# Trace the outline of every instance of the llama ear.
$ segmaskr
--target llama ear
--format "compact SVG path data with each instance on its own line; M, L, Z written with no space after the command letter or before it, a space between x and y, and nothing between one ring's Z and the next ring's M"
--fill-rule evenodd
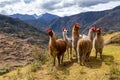
M95 31L96 31L96 27L92 27L92 30Z
M102 30L102 27L99 27L99 30Z
M77 27L75 26L80 26L80 24L79 23L75 23L76 24L73 26Z
M67 30L68 30L68 28L64 28Z
M64 31L64 29L66 28L62 27L62 31Z
M46 32L48 32L52 30L49 26L46 30Z

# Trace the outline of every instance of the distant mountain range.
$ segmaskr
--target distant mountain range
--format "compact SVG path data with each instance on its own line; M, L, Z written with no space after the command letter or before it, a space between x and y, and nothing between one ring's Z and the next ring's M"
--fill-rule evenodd
M31 20L37 20L41 19L47 21L52 20L56 18L58 18L58 16L56 15L51 14L47 13L40 15L39 16L35 14L31 15L25 14L16 14L10 15L10 17L17 18L24 21Z
M48 38L45 32L42 31L34 27L33 26L26 23L18 19L15 19L8 16L2 15L0 15L0 33L4 34L5 33L9 34L10 35L14 35L12 36L17 37L22 39L26 39L28 43L33 44L31 45L37 44L41 46L39 47L44 47L46 44L48 40Z
M80 23L81 27L81 32L88 32L86 31L90 28L88 27L96 26L96 27L100 26L103 27L103 31L105 32L111 30L113 30L120 31L120 6L118 6L112 9L103 11L87 12L74 15L70 16L61 17L47 13L40 16L42 17L37 18L37 19L32 15L31 17L23 19L23 16L25 16L25 15L21 15L21 18L19 18L19 16L15 18L18 18L38 28L45 30L46 28L46 27L50 26L52 27L54 31L59 32L61 32L61 28L64 27L66 27L70 29L70 31L73 26L75 22ZM14 15L11 15L11 17L14 17ZM34 19L32 18L34 17Z

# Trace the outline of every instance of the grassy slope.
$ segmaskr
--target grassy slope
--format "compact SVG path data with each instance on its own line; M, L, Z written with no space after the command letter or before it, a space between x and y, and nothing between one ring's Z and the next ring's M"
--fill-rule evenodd
M104 47L103 54L103 60L100 60L99 56L96 60L94 57L95 53L93 49L92 51L90 60L91 61L86 63L86 66L79 66L81 65L77 64L77 62L78 61L74 60L72 62L67 60L66 58L64 64L62 67L56 67L52 68L50 65L51 62L50 61L48 62L44 65L43 65L41 69L40 69L36 72L31 72L28 76L29 67L31 66L27 66L21 69L20 68L20 72L17 70L11 72L2 76L0 76L0 80L11 80L15 79L13 80L19 80L14 78L16 77L25 80L109 80L110 78L110 74L111 66L113 66L113 63L117 64L119 67L120 70L120 46L118 45L113 44L111 45L107 45ZM118 34L116 33L112 34L108 34L104 36L105 42L113 35Z

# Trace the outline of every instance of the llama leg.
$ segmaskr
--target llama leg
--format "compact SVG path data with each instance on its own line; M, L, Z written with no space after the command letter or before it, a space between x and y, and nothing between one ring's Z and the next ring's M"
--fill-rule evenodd
M78 56L77 55L77 51L75 47L76 58L76 60Z
M77 60L77 50L76 49L77 45L76 41L73 40L72 45L75 51L76 57Z
M69 48L67 48L68 58L69 60Z
M61 63L63 63L64 55L64 53L62 56Z
M55 66L55 61L56 57L53 57L53 66Z
M90 58L91 51L89 52L88 53L88 58L87 58L89 62Z
M98 52L99 51L95 50L95 54L96 54L95 58L97 58L97 54Z
M81 65L83 66L85 62L86 57L85 53L83 53L82 58Z
M77 53L78 63L80 63L80 51L78 47L77 49Z
M90 56L90 52L88 52L86 56L86 61L89 61Z
M102 49L100 49L99 53L100 51L100 57L102 60Z
M70 60L72 60L72 46L70 49Z
M57 57L58 61L58 65L60 65L60 56L58 55Z
M77 51L78 63L80 63L80 52L78 47L77 50Z

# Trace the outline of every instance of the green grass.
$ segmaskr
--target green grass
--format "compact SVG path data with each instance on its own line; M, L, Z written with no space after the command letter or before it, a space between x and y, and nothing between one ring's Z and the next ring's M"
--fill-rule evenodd
M34 73L34 71L31 71L31 65L29 65L23 68L21 68L17 70L12 71L4 75L0 76L0 80L10 80L11 77L11 80L43 80L118 80L120 79L119 75L120 77L120 45L115 44L111 44L109 45L105 45L104 49L103 50L103 60L99 59L101 58L99 56L96 60L95 57L95 52L93 48L90 58L90 61L85 63L87 64L84 66L80 66L77 62L77 61L74 56L73 61L68 60L67 53L65 53L66 55L65 54L64 64L62 64L59 68L58 66L54 67L52 67L52 60L53 59L49 58L44 65L40 66L42 68L36 68L39 64L33 66L33 70L36 69ZM108 37L109 39L111 35L107 35L104 37L106 42ZM73 55L75 54L73 50ZM20 79L16 79L16 77L18 78ZM48 54L47 56L49 57Z

